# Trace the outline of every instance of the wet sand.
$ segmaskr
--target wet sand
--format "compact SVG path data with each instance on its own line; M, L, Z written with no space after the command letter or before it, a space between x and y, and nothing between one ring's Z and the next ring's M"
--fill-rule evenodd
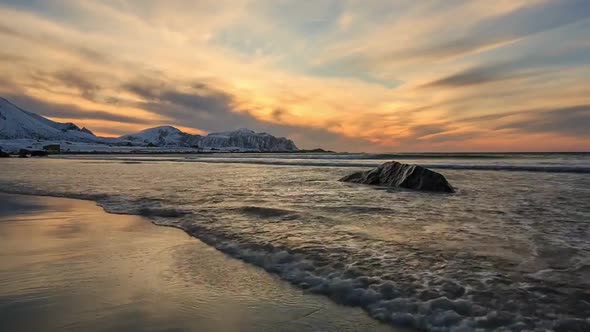
M228 257L177 229L155 226L144 217L108 214L92 202L59 198L0 194L0 331L283 331L393 331L389 327L369 318L361 309L339 306L322 297L306 293L257 268Z

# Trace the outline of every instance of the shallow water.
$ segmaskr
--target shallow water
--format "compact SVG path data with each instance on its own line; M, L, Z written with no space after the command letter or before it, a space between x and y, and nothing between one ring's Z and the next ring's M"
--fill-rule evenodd
M354 159L348 156L272 155L245 155L114 157L88 156L77 159L37 159L1 161L0 185L3 191L95 199L110 212L147 215L157 223L182 228L209 244L229 254L261 267L311 292L326 295L340 303L364 307L373 317L392 324L428 330L449 330L457 327L518 330L540 328L568 331L590 327L590 207L590 175L571 171L588 167L588 154L571 155L447 156L409 156L405 161L452 166L485 165L487 170L439 168L459 192L451 195L386 189L342 183L336 180L358 168L340 164ZM298 161L292 166L267 165L277 159ZM353 158L380 162L384 160L361 157ZM243 163L244 157L257 163ZM559 167L543 171L546 166Z
M0 194L0 330L20 332L55 331L287 331L393 331L388 326L372 320L362 310L339 306L320 296L310 296L260 269L230 258L179 230L154 226L143 217L110 215L91 202L58 198L49 198Z

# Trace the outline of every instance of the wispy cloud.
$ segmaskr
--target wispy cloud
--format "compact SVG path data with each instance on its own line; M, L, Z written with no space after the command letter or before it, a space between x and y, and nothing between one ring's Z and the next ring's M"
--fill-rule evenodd
M570 107L547 110L541 110L534 112L529 112L529 120L521 120L513 121L499 127L497 129L509 129L518 131L522 131L534 133L556 133L562 135L583 137L587 139L590 139L590 112L590 105L578 105Z
M122 115L99 110L92 110L82 109L74 104L53 103L42 100L21 95L17 95L15 96L9 95L8 98L23 109L33 110L37 113L47 117L66 119L74 119L78 120L82 119L99 120L119 123L153 125L158 124L155 121L146 119Z

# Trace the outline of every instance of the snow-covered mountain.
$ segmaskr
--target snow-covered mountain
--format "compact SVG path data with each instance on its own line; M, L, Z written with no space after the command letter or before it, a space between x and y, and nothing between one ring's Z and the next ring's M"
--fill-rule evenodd
M55 122L34 113L26 111L13 104L5 99L0 97L0 139L33 139L56 140L66 140L84 142L98 142L107 143L108 139L96 137L92 132L85 128L80 128L72 123L63 123Z
M72 123L61 123L50 120L44 117L22 109L5 99L0 97L0 140L36 140L76 142L122 146L157 147L169 147L189 148L205 150L277 152L299 150L292 141L283 137L276 137L266 133L258 133L248 129L239 129L235 131L212 133L206 136L189 134L171 126L163 126L147 129L137 133L122 136L118 138L97 137L88 129L79 127Z
M133 143L141 145L168 146L198 147L198 141L201 136L188 134L172 126L161 126L159 127L149 128L134 134L125 135L120 137L119 139L133 142Z
M131 141L137 144L144 145L167 146L193 147L205 149L217 149L245 151L263 151L268 152L291 151L297 151L298 149L292 141L286 138L280 137L276 137L266 133L258 133L251 130L242 128L235 131L212 133L206 136L188 134L172 126L162 126L160 127L152 128L133 134L122 136L118 139Z
M212 133L202 138L200 142L201 146L212 147L233 147L243 149L250 149L254 150L275 152L280 151L294 151L298 150L294 142L289 139L282 137L276 137L266 133L258 133L248 129L242 128L235 131Z

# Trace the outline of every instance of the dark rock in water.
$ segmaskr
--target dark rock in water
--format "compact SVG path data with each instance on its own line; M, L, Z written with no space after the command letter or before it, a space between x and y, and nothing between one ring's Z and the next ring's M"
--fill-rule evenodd
M11 156L7 153L5 151L4 153L1 149L0 151L0 158L7 158Z
M340 181L346 182L385 186L396 187L426 191L443 192L451 193L455 192L454 188L449 184L444 176L438 173L418 165L403 164L398 162L392 161L383 164L372 170L354 173L340 179Z

